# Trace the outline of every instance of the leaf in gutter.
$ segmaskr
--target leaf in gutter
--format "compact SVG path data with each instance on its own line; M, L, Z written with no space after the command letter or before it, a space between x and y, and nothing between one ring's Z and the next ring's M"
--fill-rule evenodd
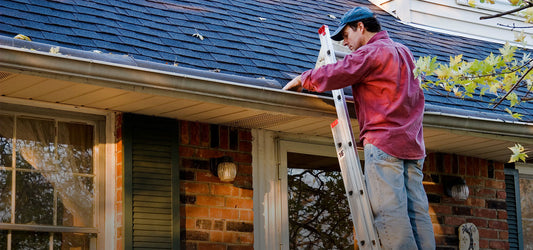
M51 47L49 53L54 54L59 54L60 47Z

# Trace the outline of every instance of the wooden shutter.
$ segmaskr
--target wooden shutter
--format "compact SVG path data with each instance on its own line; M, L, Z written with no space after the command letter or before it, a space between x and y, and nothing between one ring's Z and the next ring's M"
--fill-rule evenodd
M506 168L504 170L505 173L506 195L507 212L508 216L507 220L508 224L509 243L510 249L523 249L522 236L521 210L520 201L519 178L518 174L518 170L514 169Z
M125 241L125 249L179 249L179 190L178 145L178 121L169 119L125 114L123 120L124 170Z

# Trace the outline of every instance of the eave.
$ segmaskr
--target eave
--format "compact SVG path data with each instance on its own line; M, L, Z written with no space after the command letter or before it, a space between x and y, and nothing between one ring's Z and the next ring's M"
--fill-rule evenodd
M213 73L205 74L189 74L125 64L109 61L105 61L65 54L56 54L10 46L0 45L0 102L58 105L80 110L96 110L112 112L125 112L231 126L277 131L285 133L331 138L329 124L337 117L331 98L326 96L282 91L265 80L231 76ZM527 148L533 148L533 125L528 123L508 122L492 119L486 119L439 112L426 112L424 119L424 132L428 151L440 152L471 156L503 162L508 160L510 152L507 148L518 142ZM356 120L352 120L354 131L358 131Z

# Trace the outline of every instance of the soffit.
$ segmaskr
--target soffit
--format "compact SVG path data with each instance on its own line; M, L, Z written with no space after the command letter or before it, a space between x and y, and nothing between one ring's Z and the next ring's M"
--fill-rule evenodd
M267 106L260 108L256 105L248 108L243 105L234 105L230 102L224 103L207 101L201 98L182 98L140 91L108 87L87 83L81 83L59 79L4 71L0 71L0 92L4 101L14 100L18 102L49 103L74 107L101 110L133 113L206 123L248 128L262 129L287 133L331 138L330 124L335 118L335 114L312 115L304 113L300 114L293 114L274 111ZM439 152L471 156L503 162L507 161L511 152L507 148L513 146L517 138L502 136L487 135L479 132L467 132L444 128L439 128L429 125L424 130L427 152ZM533 148L532 140L526 138L521 141L522 145L529 149ZM359 131L356 120L352 120L354 131Z

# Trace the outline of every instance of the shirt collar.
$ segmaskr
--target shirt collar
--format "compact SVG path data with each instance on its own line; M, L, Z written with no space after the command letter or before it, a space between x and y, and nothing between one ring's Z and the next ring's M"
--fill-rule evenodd
M379 32L374 35L367 43L368 44L370 44L376 41L383 39L390 39L388 35L388 32L384 30L383 30Z

